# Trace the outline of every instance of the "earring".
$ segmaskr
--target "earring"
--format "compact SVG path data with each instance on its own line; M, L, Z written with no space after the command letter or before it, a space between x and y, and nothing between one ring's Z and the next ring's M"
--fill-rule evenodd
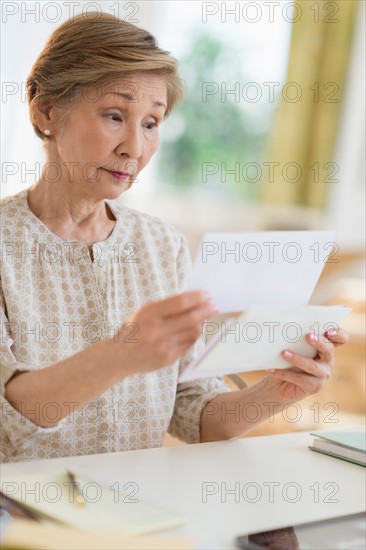
M51 132L49 129L45 129L44 132L45 135L48 136L52 133Z

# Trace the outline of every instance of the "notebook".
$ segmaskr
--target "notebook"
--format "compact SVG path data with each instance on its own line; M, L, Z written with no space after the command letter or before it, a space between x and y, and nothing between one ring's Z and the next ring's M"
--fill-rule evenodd
M116 490L115 485L109 487L93 480L85 478L81 475L77 477L78 485L86 501L85 505L81 506L77 504L74 490L65 471L58 474L30 474L26 475L18 474L11 477L1 474L1 491L6 495L19 502L46 519L52 519L64 525L88 531L99 532L115 532L126 536L139 535L176 527L185 523L188 519L173 512L143 501L137 492L129 489L126 491Z
M345 430L339 430L326 432L312 433L317 438L313 440L313 445L309 446L310 449L321 453L364 466L366 466L366 428L352 428Z

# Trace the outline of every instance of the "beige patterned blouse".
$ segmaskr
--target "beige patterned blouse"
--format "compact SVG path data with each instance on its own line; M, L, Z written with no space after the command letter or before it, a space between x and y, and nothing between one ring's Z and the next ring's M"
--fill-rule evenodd
M70 402L70 414L51 428L40 427L13 408L5 398L5 384L15 371L45 368L74 354L102 338L112 337L132 313L148 301L162 299L183 290L191 263L186 241L173 227L157 218L128 208L115 201L107 201L116 218L116 224L109 238L93 245L94 261L90 256L85 244L78 241L66 241L50 231L28 208L27 189L1 201L1 363L1 455L3 462L140 449L161 446L166 431L190 443L198 442L200 414L204 406L218 394L230 390L221 379L213 378L193 383L177 384L178 372L190 362L200 346L199 341L178 361L167 367L148 373L129 376L80 408ZM47 410L42 412L57 421L59 411L50 394ZM39 414L39 406L34 403L34 415Z

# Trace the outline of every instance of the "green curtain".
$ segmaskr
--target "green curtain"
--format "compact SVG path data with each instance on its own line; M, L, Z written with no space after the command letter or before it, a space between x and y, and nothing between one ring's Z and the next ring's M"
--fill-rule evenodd
M264 202L278 204L290 204L321 208L326 205L329 186L337 184L337 167L332 160L348 64L358 0L317 1L297 0L295 8L287 77L283 96L275 117L273 128L268 141L265 160L269 165L261 191L261 197Z

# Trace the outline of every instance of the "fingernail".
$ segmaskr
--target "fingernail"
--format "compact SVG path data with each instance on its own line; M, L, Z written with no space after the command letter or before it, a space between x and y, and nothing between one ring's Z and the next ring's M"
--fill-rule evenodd
M316 341L317 339L316 335L314 333L310 333L310 334L309 336L312 341Z
M327 335L331 336L332 337L336 336L337 333L336 330L332 329L332 330L327 331Z
M266 369L266 372L272 374L276 372L275 369Z
M294 355L291 351L290 351L287 350L283 352L283 356L288 359L292 359Z

